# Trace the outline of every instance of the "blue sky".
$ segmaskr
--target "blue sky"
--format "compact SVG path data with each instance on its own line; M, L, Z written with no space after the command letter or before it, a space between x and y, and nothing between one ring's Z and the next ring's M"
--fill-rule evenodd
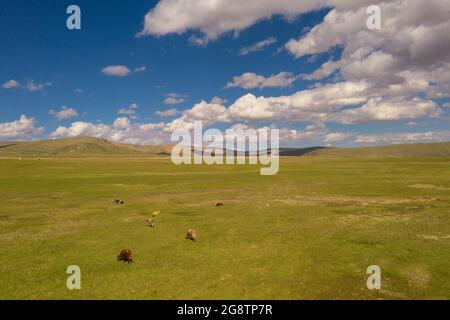
M361 4L351 7L338 4L308 8L283 6L288 0L280 1L280 9L264 0L251 7L251 1L241 9L234 0L218 1L218 8L204 8L201 1L192 1L187 10L181 1L115 1L19 1L5 0L0 13L0 71L0 140L22 140L90 135L128 143L164 143L176 122L183 125L192 120L204 120L210 127L227 128L237 124L249 127L272 126L284 129L283 145L357 145L450 140L448 97L449 79L441 74L449 71L448 47L437 59L433 55L437 48L429 47L418 60L395 55L386 41L372 45L368 29L360 41L367 52L354 59L361 59L357 69L351 62L357 51L345 37L358 31L349 24L348 29L329 31L330 39L310 30L316 26L326 29L325 16L360 12ZM66 25L66 8L73 3L81 8L81 30L67 30ZM321 77L307 77L328 61L342 63L332 72ZM107 74L105 67L128 67L129 75ZM450 20L447 15L436 20L429 28L446 27ZM254 46L263 40L267 45L243 55L240 50ZM256 99L248 105L235 102L250 93ZM345 89L349 93L338 102L326 103ZM395 14L391 9L385 19L397 28ZM438 10L443 1L429 2ZM412 44L420 46L419 39L411 37ZM155 112L173 110L165 116ZM118 118L123 120L121 125L113 125ZM420 16L413 27L420 28ZM151 130L142 129L145 124L151 124ZM238 78L245 73L251 73L246 79ZM267 79L282 72L278 79ZM202 44L195 44L192 39L200 39ZM151 21L143 22L147 13ZM235 76L235 84L227 88ZM206 104L195 108L202 100ZM362 82L363 89L355 89ZM399 41L391 36L391 42ZM145 35L136 36L144 30ZM121 108L129 111L119 113ZM27 121L20 120L23 114Z

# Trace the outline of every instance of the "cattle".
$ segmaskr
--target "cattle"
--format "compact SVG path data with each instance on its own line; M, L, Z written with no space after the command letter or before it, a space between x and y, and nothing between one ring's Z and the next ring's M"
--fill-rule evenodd
M119 199L114 199L112 203L115 204L124 204L124 201Z
M185 238L189 240L195 241L197 236L196 233L197 232L193 229L189 229L186 234Z
M159 216L161 212L159 211L154 211L152 215L154 217Z
M132 253L131 250L127 249L123 249L120 253L117 258L118 261L121 261L129 263L133 263Z
M214 203L214 206L219 207L220 206L224 206L224 203L220 202L215 201L217 202Z
M151 227L151 228L155 227L155 223L153 219L152 218L148 218L147 221L147 226Z

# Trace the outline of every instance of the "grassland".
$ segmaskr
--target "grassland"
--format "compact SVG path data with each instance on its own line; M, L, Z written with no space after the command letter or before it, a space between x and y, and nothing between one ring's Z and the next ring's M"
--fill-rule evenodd
M317 157L286 157L281 159L280 172L275 176L260 176L258 166L174 166L167 157L131 158L92 158L82 159L56 158L0 159L0 298L5 299L266 299L450 299L450 157L369 159ZM366 288L366 267L379 264L382 272L382 289L374 292ZM67 290L65 269L71 264L80 265L82 290ZM136 263L130 265L118 262L116 258L122 248L131 248ZM154 229L146 227L145 220L155 210L162 210ZM184 240L187 228L197 229L198 242ZM111 204L113 197L126 200L121 206ZM224 201L225 207L213 207L214 200Z

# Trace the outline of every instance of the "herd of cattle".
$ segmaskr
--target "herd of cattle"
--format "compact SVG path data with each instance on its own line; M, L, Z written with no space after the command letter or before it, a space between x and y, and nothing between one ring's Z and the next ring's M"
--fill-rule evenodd
M133 259L131 250L129 249L123 249L120 253L117 258L118 261L121 261L129 263L133 263ZM159 211L154 211L152 215L152 218L147 218L146 222L148 227L153 228L155 227L155 222L154 218L160 215L162 213ZM197 235L196 231L193 229L189 229L186 234L185 239L196 241ZM124 201L119 199L114 199L112 204L124 204ZM213 205L217 207L225 205L221 202L216 202Z

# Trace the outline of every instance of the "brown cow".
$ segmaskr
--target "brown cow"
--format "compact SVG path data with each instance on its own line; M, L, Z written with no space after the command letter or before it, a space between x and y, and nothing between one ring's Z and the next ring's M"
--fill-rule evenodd
M154 217L159 216L161 212L158 210L159 211L154 211L152 215Z
M155 227L155 223L153 219L152 218L148 218L147 221L147 226L151 227L151 228Z
M185 238L190 240L195 241L197 236L196 235L196 231L193 229L189 229L186 234Z
M132 253L131 250L127 249L123 249L120 253L117 258L118 261L121 261L129 263L133 263Z

